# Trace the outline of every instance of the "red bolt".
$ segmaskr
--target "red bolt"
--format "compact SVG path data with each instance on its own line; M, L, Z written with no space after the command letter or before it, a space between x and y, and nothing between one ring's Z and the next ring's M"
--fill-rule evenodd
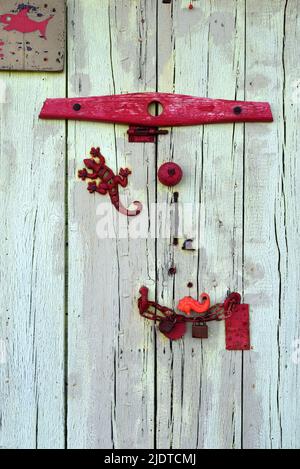
M176 267L171 267L168 272L170 276L174 275L178 272L177 271Z
M190 3L188 8L189 8L191 11L194 7L192 3Z

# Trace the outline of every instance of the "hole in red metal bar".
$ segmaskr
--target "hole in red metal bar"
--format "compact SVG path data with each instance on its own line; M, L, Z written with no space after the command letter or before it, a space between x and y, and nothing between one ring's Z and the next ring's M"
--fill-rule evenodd
M238 106L235 106L233 110L236 115L240 115L242 112L242 107Z
M162 114L164 109L162 104L158 101L153 101L149 103L148 108L148 113L152 116L154 117L159 116Z

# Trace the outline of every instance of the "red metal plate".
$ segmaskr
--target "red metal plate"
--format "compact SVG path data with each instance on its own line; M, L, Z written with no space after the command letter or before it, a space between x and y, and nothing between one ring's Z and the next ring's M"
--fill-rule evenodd
M226 339L226 350L250 350L250 327L249 308L249 304L241 304L235 306L230 316L226 319L225 323Z

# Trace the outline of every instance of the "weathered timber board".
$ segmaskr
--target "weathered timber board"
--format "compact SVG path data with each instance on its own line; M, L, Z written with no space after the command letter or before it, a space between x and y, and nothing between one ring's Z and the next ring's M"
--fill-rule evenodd
M66 75L0 73L0 284L0 447L5 448L294 448L300 448L299 375L300 315L298 304L300 278L299 257L300 173L299 154L300 66L298 45L300 30L300 0L198 0L190 11L186 0L173 0L169 5L157 0L69 0L67 31L68 53ZM172 129L168 135L160 137L158 144L128 144L125 126L82 122L37 121L44 98L102 95L146 91L173 92L213 98L270 101L275 120L272 124L233 124ZM188 336L172 344L156 331L155 325L139 317L136 302L141 284L148 286L151 297L174 308L182 296L209 291L213 301L221 301L228 289L239 290L251 305L251 352L225 352L224 323L209 326L209 340L201 342ZM111 169L132 168L128 188L119 192L126 207L134 200L143 201L144 211L138 218L128 220L110 209L109 198L90 195L76 174L92 146L100 146ZM184 180L172 191L156 182L156 170L163 162L174 160L184 169ZM178 249L172 246L172 234L167 222L174 190L178 190L184 224ZM181 245L185 237L195 237L195 253L182 252ZM170 277L167 270L176 264L177 276Z

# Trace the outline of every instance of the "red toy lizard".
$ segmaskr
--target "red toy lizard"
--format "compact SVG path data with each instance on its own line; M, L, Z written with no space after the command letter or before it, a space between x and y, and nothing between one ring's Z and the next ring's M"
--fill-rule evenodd
M142 209L142 204L136 200L134 203L138 209L132 211L125 208L119 200L119 193L118 186L126 187L128 183L128 176L132 173L128 168L119 170L119 175L115 175L113 171L108 167L106 166L104 157L101 153L99 148L92 148L90 153L92 158L84 160L84 163L87 168L93 172L89 173L86 168L82 169L78 173L79 178L83 180L89 179L94 180L100 179L100 182L93 181L88 184L88 190L91 194L96 192L102 195L106 195L108 193L115 208L121 213L128 216L135 216L141 213ZM97 158L99 162L96 161Z

